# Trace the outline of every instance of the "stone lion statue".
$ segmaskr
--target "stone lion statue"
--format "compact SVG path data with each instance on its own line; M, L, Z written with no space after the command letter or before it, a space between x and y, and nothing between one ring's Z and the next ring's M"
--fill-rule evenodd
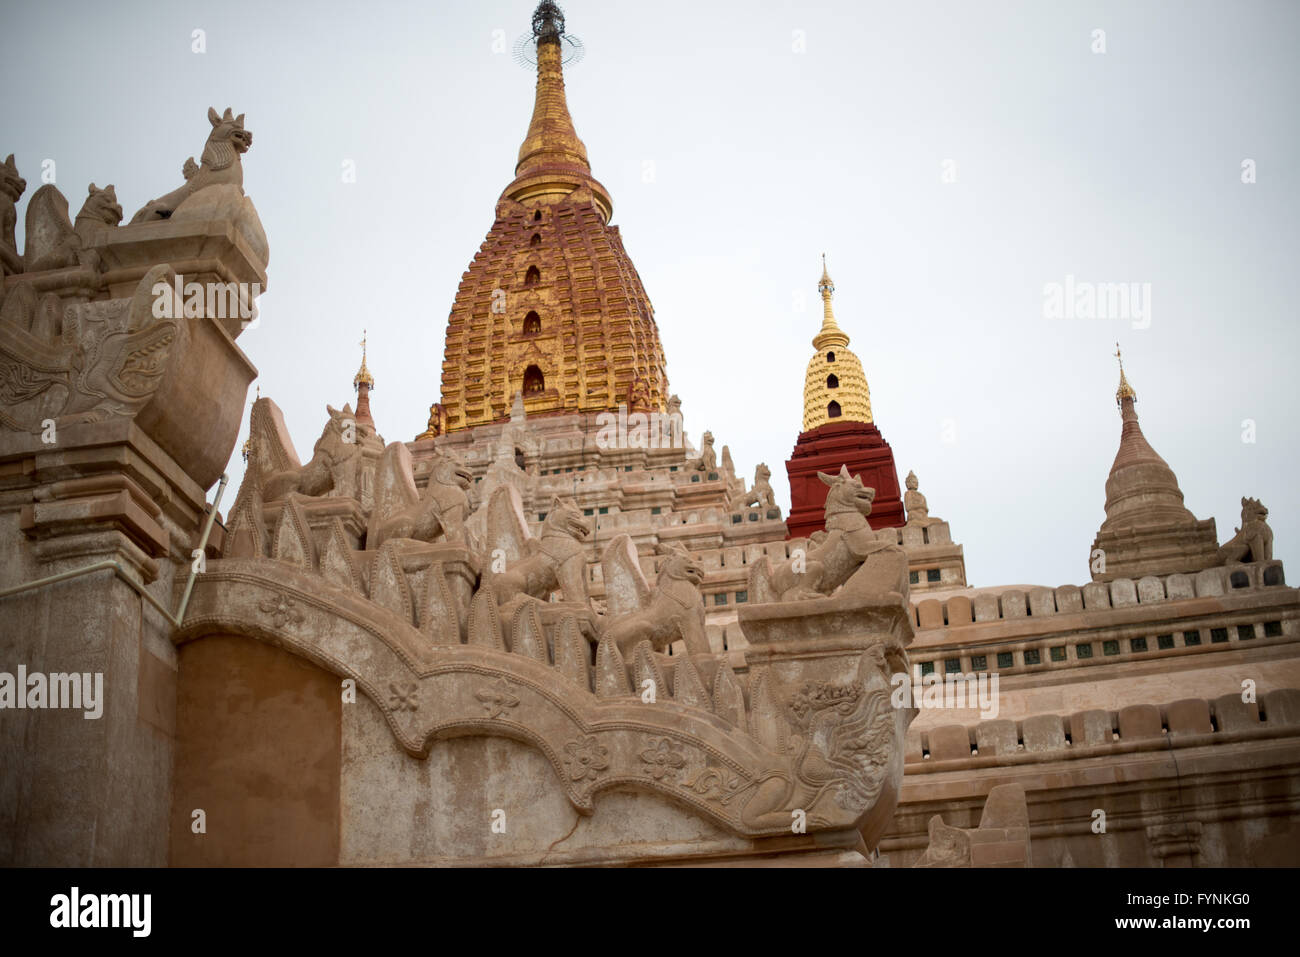
M874 500L875 489L863 486L860 476L851 476L843 465L838 476L818 472L819 479L829 487L825 509L826 532L816 534L805 552L773 568L766 555L752 567L750 578L750 593L754 601L787 601L813 599L828 596L840 589L860 595L895 598L906 603L909 590L907 555L899 545L877 539L867 520Z
M539 540L532 538L527 529L518 492L511 486L501 486L494 491L488 503L486 547L483 563L483 584L489 587L498 605L504 605L521 594L544 601L558 588L566 601L588 604L586 542L592 531L581 510L571 499L552 498Z
M452 454L440 450L434 454L428 482L422 494L416 491L409 452L403 443L395 442L386 448L380 464L374 506L369 521L366 543L367 550L377 549L386 541L398 539L468 545L469 537L466 522L469 511L468 490L472 481L472 473Z
M1219 548L1216 558L1216 564L1258 562L1271 560L1273 556L1273 533L1267 523L1268 510L1258 499L1242 497L1241 525L1231 540Z
M717 470L716 454L714 450L714 438L711 432L707 431L703 435L701 441L702 445L699 458L695 461L695 470L700 471L711 472Z
M101 256L93 247L102 244L105 232L120 224L123 213L112 184L100 190L93 182L89 185L87 198L73 223L68 220L68 202L53 184L47 184L38 189L29 204L26 216L27 245L24 254L25 270L31 272L82 265L97 270Z
M326 496L360 498L358 466L365 446L378 444L373 428L357 421L349 404L341 410L326 405L329 420L314 447L311 461L301 466L270 470L262 478L262 494L264 501L271 502L293 493L313 497ZM261 444L274 437L255 434L253 438L255 456L261 451Z
M23 272L23 260L18 254L15 233L17 220L16 203L26 189L27 183L18 173L13 153L0 166L0 276Z
M734 511L754 506L764 509L772 509L776 508L773 489L770 484L771 471L764 463L760 463L756 468L754 482L752 488L735 496L730 503L730 508Z
M208 118L212 128L201 156L201 165L195 163L191 156L183 166L184 184L172 192L149 202L132 217L131 224L168 219L181 203L194 193L209 186L229 184L237 187L242 194L243 180L241 155L251 147L252 132L244 128L244 113L234 117L229 107L220 115L212 108L208 109Z
M704 570L681 545L659 543L655 553L664 556L653 588L647 586L629 536L620 536L606 550L601 560L609 613L604 624L602 637L613 641L624 656L629 656L640 642L649 641L653 650L662 651L678 640L684 641L689 655L708 655L710 649L704 625L705 611L699 587L705 576Z

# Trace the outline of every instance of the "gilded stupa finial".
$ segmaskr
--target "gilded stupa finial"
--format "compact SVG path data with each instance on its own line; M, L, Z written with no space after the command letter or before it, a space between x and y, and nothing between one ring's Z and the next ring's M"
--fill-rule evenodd
M354 379L354 389L359 389L363 383L370 389L374 389L375 385L373 377L367 367L367 333L363 328L363 338L360 343L363 350L363 355L360 367Z
M251 429L251 413L250 416L250 435L244 442L241 447L241 455L245 464L251 456L253 447ZM256 388L256 395L253 404L260 400L260 384Z
M1116 400L1117 404L1122 410L1124 398L1128 398L1134 401L1136 400L1136 393L1129 383L1127 379L1124 371L1120 346L1117 342L1115 355L1119 364L1120 374L1120 379L1118 388L1116 394Z
M583 49L580 40L567 32L563 11L551 0L542 0L533 14L530 33L520 40L524 45L516 50L521 63L535 63L537 76L534 110L526 135L519 149L515 180L507 187L503 195L526 205L556 202L583 186L592 190L597 205L607 223L612 213L612 201L604 187L593 178L585 146L577 134L567 105L563 65L579 58Z
M823 272L817 288L823 300L823 322L821 328L812 341L814 348L821 352L829 346L847 346L850 340L847 334L838 327L833 312L832 301L834 285L829 275L825 256L823 252Z
M828 271L826 260L826 254L822 252L823 270L821 279L818 286L819 293L825 295L827 291L833 294L834 290L834 286Z

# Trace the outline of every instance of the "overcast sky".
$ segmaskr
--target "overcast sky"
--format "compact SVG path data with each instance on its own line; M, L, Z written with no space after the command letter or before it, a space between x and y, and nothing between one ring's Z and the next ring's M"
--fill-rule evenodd
M867 372L876 422L893 448L901 477L915 468L934 514L950 521L973 585L1083 583L1119 435L1114 348L1120 340L1146 438L1177 472L1189 508L1231 538L1244 494L1270 507L1278 558L1296 555L1297 307L1300 212L1300 4L1292 2L713 2L572 0L562 6L587 55L566 73L570 110L656 312L671 381L693 437L710 428L748 476L765 460L783 508L789 496L783 465L801 428L803 374L821 318L816 290L824 251L836 284L835 312ZM386 440L414 438L438 397L445 324L461 276L488 230L531 115L534 79L509 53L529 24L532 2L292 3L4 3L0 48L0 155L15 152L30 198L48 158L75 212L90 181L114 184L127 215L180 184L183 159L202 152L209 106L243 112L254 137L244 176L271 243L261 323L238 340L285 417L304 460L324 424L324 405L350 401L363 327L369 331L374 416ZM1133 282L1150 289L1149 316L1048 319L1044 286ZM194 30L205 30L206 53L192 52ZM341 182L344 160L355 162L356 183ZM1256 183L1243 183L1243 161L1252 160Z

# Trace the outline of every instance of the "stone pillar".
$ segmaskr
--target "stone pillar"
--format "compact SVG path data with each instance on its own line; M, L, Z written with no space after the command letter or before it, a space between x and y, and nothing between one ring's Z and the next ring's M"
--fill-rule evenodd
M232 339L240 320L197 310L159 311L155 287L184 288L166 258L231 282L264 274L242 233L223 223L178 214L170 222L109 229L97 252L109 273L75 267L94 297L60 297L65 281L44 271L4 277L6 296L38 303L45 325L33 325L15 309L0 317L0 377L11 383L0 420L0 591L19 588L0 603L0 865L127 866L166 864L175 726L176 659L172 620L205 523L207 495L231 457L254 368ZM222 542L219 524L208 543L208 554L218 555ZM28 589L21 587L57 575L67 578ZM187 258L201 246L203 260ZM101 562L99 571L75 574Z

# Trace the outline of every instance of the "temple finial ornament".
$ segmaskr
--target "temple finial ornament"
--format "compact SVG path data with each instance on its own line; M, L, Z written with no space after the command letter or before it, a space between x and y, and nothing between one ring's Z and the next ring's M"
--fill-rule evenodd
M367 331L363 329L363 338L360 343L363 350L363 355L361 365L354 379L354 389L359 390L363 384L370 390L375 389L375 383L373 377L368 369L367 362Z
M837 324L833 313L832 300L835 287L828 273L824 253L823 256L823 273L817 287L823 301L823 322L818 334L813 339L814 348L821 351L830 346L846 347L849 343L849 337Z
M532 17L532 29L533 35L539 43L559 43L565 31L565 21L562 9L552 0L541 0Z
M368 398L370 392L374 387L374 380L368 368L366 360L367 340L366 330L363 329L363 338L361 342L363 353L361 365L354 379L354 387L358 395L356 414L357 420L373 428L375 424L371 414Z
M1120 375L1120 379L1119 386L1116 393L1116 403L1122 410L1124 398L1128 398L1134 401L1136 400L1136 393L1128 382L1123 367L1121 349L1117 341L1115 355L1119 363Z

